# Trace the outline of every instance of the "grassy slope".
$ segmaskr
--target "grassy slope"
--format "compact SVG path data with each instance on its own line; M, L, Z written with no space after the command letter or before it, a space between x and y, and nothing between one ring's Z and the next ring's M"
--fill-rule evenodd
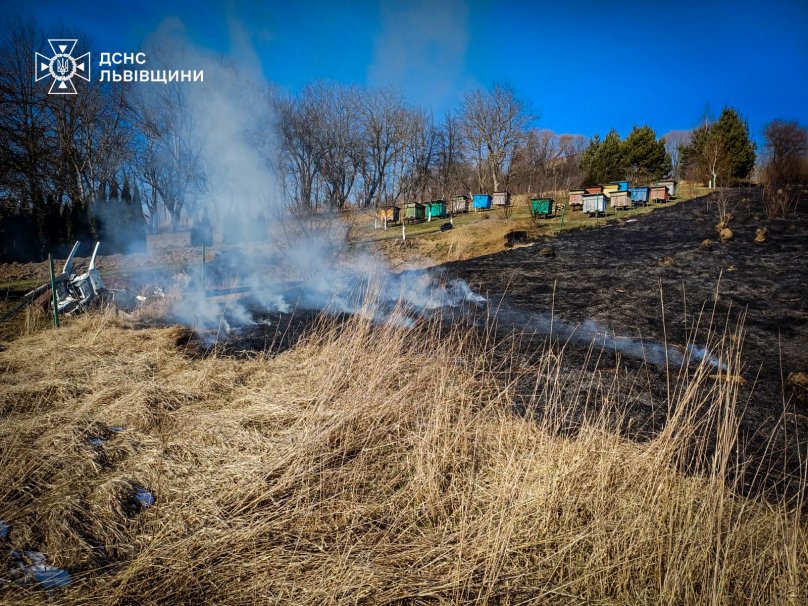
M722 481L735 430L733 381L709 382L700 368L676 405L677 413L659 438L642 444L626 441L611 431L605 417L596 414L572 437L562 438L555 429L565 408L556 396L558 359L548 354L534 372L538 391L552 411L541 424L512 415L508 386L494 381L489 351L466 334L447 339L412 338L408 331L370 326L358 319L338 334L324 328L317 337L273 359L190 358L177 344L181 329L131 329L108 315L94 314L14 341L0 358L0 518L12 523L11 547L41 549L54 564L70 569L79 582L50 596L53 603L228 603L398 603L799 604L807 590L808 528L796 512L735 497ZM705 427L717 427L718 456L702 459L703 474L686 476L675 470L684 449ZM138 483L155 493L157 505L133 517L125 506ZM6 603L40 603L43 594L0 584L0 599ZM100 447L87 443L90 435L106 438ZM710 384L706 403L696 398Z
M528 195L513 195L513 208L508 218L500 208L485 212L463 214L455 217L453 230L440 233L440 226L447 218L406 226L408 246L401 246L401 226L391 226L386 231L374 225L373 217L366 214L357 214L351 240L358 246L369 245L377 246L394 261L427 265L448 261L461 260L498 252L505 248L505 233L517 230L526 230L530 238L552 237L562 231L595 228L613 221L627 220L651 212L656 208L674 205L708 193L704 187L689 186L680 188L679 197L667 204L646 206L624 211L610 211L606 217L593 218L579 211L565 210L563 226L560 215L532 222Z

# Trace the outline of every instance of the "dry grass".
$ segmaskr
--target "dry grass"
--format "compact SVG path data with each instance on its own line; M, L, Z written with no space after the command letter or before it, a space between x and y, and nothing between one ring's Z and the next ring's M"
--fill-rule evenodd
M385 231L374 227L373 217L363 213L357 213L351 216L351 242L362 245L371 244L380 249L387 259L397 266L411 266L426 267L441 263L464 260L500 252L506 249L506 233L517 230L526 231L531 239L558 235L563 231L601 227L612 221L620 221L650 213L657 208L671 206L710 193L707 189L691 183L683 183L677 199L667 204L634 208L626 211L610 211L607 217L592 218L579 210L566 209L562 226L560 212L548 219L532 220L530 209L530 194L515 194L511 197L512 205L510 216L506 216L502 209L493 209L487 212L472 212L454 217L454 229L442 233L439 226L448 219L439 219L418 224L407 225L407 245L401 246L401 226L392 226ZM567 204L567 192L557 192L549 194L557 204Z
M511 387L494 378L490 348L461 333L441 340L355 320L338 331L326 327L308 341L273 359L192 358L177 345L182 329L131 329L109 315L95 314L16 340L0 356L0 517L12 525L11 547L37 549L73 573L76 583L49 596L34 589L0 585L0 598L6 603L112 604L395 603L799 604L806 596L807 527L795 509L738 498L725 483L734 442L735 382L709 380L703 367L676 389L677 412L659 438L639 444L619 437L602 415L585 422L571 438L554 430L565 409L557 394L559 360L547 352L536 375L537 392L550 403L541 423L512 414ZM709 430L716 449L698 448L700 474L682 474L682 454ZM126 505L137 485L148 487L158 499L155 506L135 515ZM99 447L88 444L90 435L106 439ZM739 361L730 355L728 375Z

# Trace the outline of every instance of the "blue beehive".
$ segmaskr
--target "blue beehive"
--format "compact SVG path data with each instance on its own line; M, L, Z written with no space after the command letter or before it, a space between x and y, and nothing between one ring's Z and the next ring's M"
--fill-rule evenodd
M650 187L633 187L628 191L630 191L631 199L632 203L636 205L641 204L647 204L649 197Z
M474 194L473 199L473 208L476 210L489 210L491 207L491 196L487 194Z
M615 184L619 187L618 191L628 191L629 189L629 181L625 180L623 181L615 181L611 184Z

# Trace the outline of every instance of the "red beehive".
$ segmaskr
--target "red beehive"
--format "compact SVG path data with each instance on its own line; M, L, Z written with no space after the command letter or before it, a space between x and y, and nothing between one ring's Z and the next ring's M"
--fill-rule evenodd
M568 202L570 206L583 206L583 197L582 197L585 192L584 190L571 190L569 193Z
M659 186L655 186L650 189L650 199L655 202L667 202L669 198L669 192L667 187L663 185Z

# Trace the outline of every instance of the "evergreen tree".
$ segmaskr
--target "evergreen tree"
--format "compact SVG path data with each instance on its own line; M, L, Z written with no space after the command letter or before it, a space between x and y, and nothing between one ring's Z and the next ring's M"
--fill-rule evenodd
M583 152L581 158L581 168L584 174L584 181L586 185L593 185L597 183L597 175L598 171L597 162L598 154L601 144L599 135L595 134Z
M690 144L682 148L682 162L685 169L693 175L712 186L722 186L747 178L754 167L755 159L755 145L749 137L748 125L733 108L724 108L717 122L710 124L706 123L694 130Z
M725 106L717 122L712 125L715 134L721 137L728 159L728 178L730 182L746 179L754 168L756 156L755 151L755 143L750 139L747 121L742 119L736 110Z
M635 126L621 145L623 161L626 171L626 175L631 181L644 182L661 178L670 172L672 168L671 160L666 150L663 139L657 140L655 131L648 126L639 127Z
M625 174L625 170L619 134L613 128L606 137L601 141L597 134L591 139L589 146L583 151L581 166L585 174L585 182L590 185L622 179Z
M624 162L623 151L619 135L613 128L603 141L599 151L599 163L602 171L602 175L599 182L603 183L623 179L626 171Z

